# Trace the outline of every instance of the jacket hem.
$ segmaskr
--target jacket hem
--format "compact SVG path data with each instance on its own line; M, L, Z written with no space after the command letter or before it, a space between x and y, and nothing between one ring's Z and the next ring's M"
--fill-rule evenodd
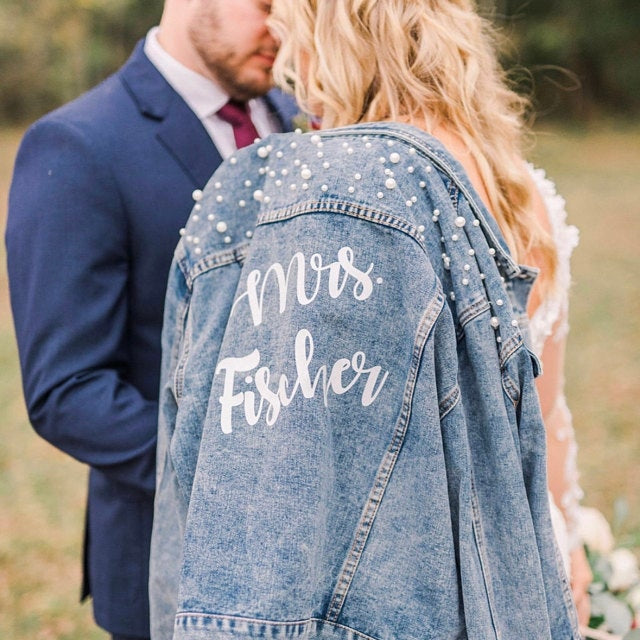
M215 640L236 640L245 638L270 640L293 639L318 640L378 640L377 638L363 633L344 625L314 617L292 621L278 621L222 615L187 612L181 612L176 615L173 640L202 640L215 638Z

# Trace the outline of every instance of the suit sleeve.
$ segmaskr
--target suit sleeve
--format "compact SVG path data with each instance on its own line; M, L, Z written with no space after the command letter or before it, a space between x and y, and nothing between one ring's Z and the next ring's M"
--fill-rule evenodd
M27 133L18 153L10 194L6 240L10 290L26 403L31 423L40 435L59 449L105 473L118 482L146 492L154 491L157 402L146 399L128 380L128 293L129 263L127 226L120 193L99 149L79 128L49 120L35 124Z

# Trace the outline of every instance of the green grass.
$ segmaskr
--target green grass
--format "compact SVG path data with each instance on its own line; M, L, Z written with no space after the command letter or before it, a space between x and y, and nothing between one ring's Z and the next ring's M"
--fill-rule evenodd
M626 501L629 516L617 526L619 540L640 547L640 401L640 293L639 289L640 261L637 245L640 235L640 127L617 129L611 126L595 130L559 129L540 131L533 157L546 170L567 200L570 221L581 228L581 242L573 261L574 286L571 303L571 327L567 371L567 391L580 447L579 457L586 504L600 508L612 522L616 500ZM99 640L107 637L94 626L89 605L79 606L80 555L87 470L39 439L29 427L23 404L7 294L3 247L0 253L0 465L0 638L15 640ZM4 221L6 196L14 154L22 131L0 130L0 220Z

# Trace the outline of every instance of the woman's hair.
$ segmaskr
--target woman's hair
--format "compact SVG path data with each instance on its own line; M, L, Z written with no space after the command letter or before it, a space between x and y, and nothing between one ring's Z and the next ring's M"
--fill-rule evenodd
M509 88L497 56L494 32L487 20L478 15L472 0L274 0L270 25L282 43L274 68L275 83L293 91L301 108L311 114L321 115L323 127L334 127L363 122L384 120L424 122L429 132L442 124L461 139L476 162L489 198L489 204L516 260L532 259L542 266L541 281L544 289L554 280L557 258L555 248L549 234L540 223L533 209L530 178L523 158L524 116L529 102Z

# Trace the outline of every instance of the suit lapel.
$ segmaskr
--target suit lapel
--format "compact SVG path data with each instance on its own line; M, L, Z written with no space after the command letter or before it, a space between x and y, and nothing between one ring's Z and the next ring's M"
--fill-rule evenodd
M168 151L191 177L197 187L202 188L222 161L222 157L198 118L187 105L181 97L176 94L167 114L159 128L157 136Z
M144 41L140 41L129 59L120 72L123 83L144 117L150 118L158 121L157 136L164 147L191 179L195 187L202 188L222 160L221 156L201 122L180 96L168 83L144 53Z
M138 43L131 56L120 72L121 80L143 116L158 121L157 137L168 152L191 179L195 187L202 188L223 159L201 122L180 96L168 83L144 53L144 40ZM293 129L292 120L298 110L293 100L275 88L266 97L267 103L281 124L283 131L289 131Z

